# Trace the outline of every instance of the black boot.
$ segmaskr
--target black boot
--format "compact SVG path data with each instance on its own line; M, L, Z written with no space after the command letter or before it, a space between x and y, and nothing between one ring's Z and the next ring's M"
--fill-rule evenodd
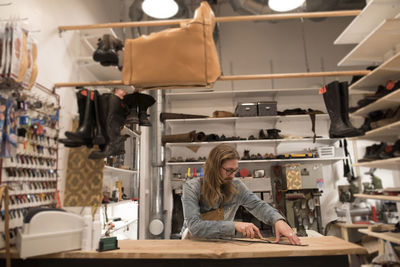
M341 113L342 119L346 126L347 126L353 130L351 136L359 136L364 134L364 132L359 129L355 128L350 121L349 116L349 98L348 83L346 82L341 82L340 85L341 101Z
M86 89L84 89L79 92L78 99L78 106L80 118L80 123L78 129L74 132L67 131L65 133L66 137L72 141L79 142L88 146L88 147L92 147L93 144L92 139L93 141L94 109L94 105L92 99L94 97L94 93Z
M104 126L105 131L106 143L103 147L101 145L102 151L96 151L92 152L89 156L90 159L99 159L115 155L123 154L125 151L120 149L121 147L121 142L124 142L128 136L121 136L120 133L121 128L124 124L126 117L127 109L123 101L117 96L113 94L102 94L99 99L99 103L102 108L100 111L100 120Z
M96 134L93 140L93 144L102 145L106 143L105 134L104 135L105 128L100 119L101 107L98 102L99 102L99 94L97 90L94 90L94 101L93 99L94 105L94 112L96 124Z
M147 109L151 106L156 102L154 98L152 96L145 94L138 93L139 95L139 104L138 102L139 110L139 125L142 126L151 126L151 122L148 120Z
M334 81L325 86L326 90L323 94L325 105L331 121L330 125L329 134L330 138L339 138L346 137L357 136L359 132L353 127L347 126L344 122L342 118L342 102L341 91L341 87L338 81Z
M137 124L139 123L138 108L139 93L135 92L135 93L125 95L123 99L124 103L125 102L129 109L129 112L127 116L126 121L125 123L130 124Z

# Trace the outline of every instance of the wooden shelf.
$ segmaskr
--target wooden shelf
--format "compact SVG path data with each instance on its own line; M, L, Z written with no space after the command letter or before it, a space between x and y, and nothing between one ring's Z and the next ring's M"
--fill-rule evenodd
M377 195L359 194L354 194L355 198L356 197L367 199L385 200L388 201L400 201L400 197L398 196L393 196Z
M338 66L372 65L378 65L385 61L385 57L389 56L388 52L389 54L399 48L398 45L400 42L400 19L387 19L380 24L366 37L349 53L338 63Z
M358 231L364 234L375 237L381 239L385 240L398 244L400 244L400 233L396 233L390 232L379 233L373 232L367 229L359 229Z
M292 159L284 159L254 160L241 160L237 161L241 164L250 163L255 163L284 162L324 162L328 161L329 162L333 161L337 161L345 159L345 157L335 157L331 158L312 158ZM203 162L168 162L165 164L171 166L192 165L202 165L205 163Z
M351 114L351 116L366 116L371 112L384 109L395 108L400 105L400 90L397 90L385 96L368 105L361 108Z
M397 158L392 158L381 160L377 160L368 162L364 162L356 163L352 164L353 167L367 167L369 168L374 167L378 168L396 170L400 170L400 157L395 157Z
M194 124L214 122L238 122L252 123L256 122L267 121L284 120L286 119L291 120L310 119L310 116L306 114L302 115L298 115L278 116L266 116L244 117L235 117L213 118L204 118L182 119L173 119L167 120L164 122L172 126L174 125L181 124L194 123ZM317 114L316 117L322 119L329 119L328 114Z
M388 80L394 80L399 78L400 74L400 52L395 55L376 68L367 75L363 77L349 87L351 95L356 91L362 90L368 93L374 93L377 89L379 85L385 85Z
M215 145L223 143L232 144L257 144L268 143L272 143L299 142L313 142L313 138L304 138L300 139L274 139L252 140L244 140L226 141L204 142L196 142L174 143L166 143L165 145L166 147L185 146L200 145L198 146L207 145ZM317 137L316 142L324 142L331 143L340 140L339 138L332 138L334 139L328 138L318 138Z
M364 134L366 135L350 138L348 139L350 140L374 140L379 141L383 140L388 141L393 141L393 142L399 139L400 131L400 121L396 122L388 125L375 129L369 131Z
M364 39L375 27L385 19L390 18L394 18L400 11L400 3L392 0L373 0L369 1L367 5L361 12L349 25L342 33L334 42L334 44L351 44L358 43Z

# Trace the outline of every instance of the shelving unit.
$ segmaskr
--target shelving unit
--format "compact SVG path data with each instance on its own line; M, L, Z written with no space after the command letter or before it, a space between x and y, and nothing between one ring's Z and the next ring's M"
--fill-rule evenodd
M398 34L398 30L400 27L400 19L386 19L381 23L367 36L348 54L338 63L338 66L372 65L376 65L380 64L393 55L393 51L395 52L399 51L400 35Z
M392 0L370 0L361 12L349 25L339 36L334 42L334 44L353 44L358 43L364 39L369 33L373 31L376 26L383 20L389 18L393 18L400 13L400 3Z
M400 52L395 55L383 63L368 74L363 77L349 87L351 95L358 90L362 90L365 92L371 93L375 92L379 85L385 85L388 80L394 79L400 75Z
M397 90L385 96L368 105L361 108L351 114L351 116L366 116L371 112L379 110L383 110L391 108L395 108L400 105L400 90Z
M358 45L339 62L337 66L366 65L379 66L350 86L350 94L357 93L374 93L380 85L385 86L389 80L397 81L400 76L400 20L398 19L400 12L400 2L388 0L372 0L343 32L336 40L334 44L341 44L358 43ZM379 128L368 131L362 136L352 138L348 139L354 141L361 140L371 140L381 142L394 142L400 138L400 121L398 121ZM370 112L392 108L396 108L400 103L400 91L398 90L383 97L351 114L353 117L358 116L367 116ZM351 166L359 168L363 167L384 169L396 171L400 171L400 157L366 162L357 162ZM400 244L400 233L375 233L366 229L359 229L358 231L364 234L379 238L379 254L384 254L384 244L383 240L388 240ZM395 196L360 194L353 194L357 198L370 199L400 202L400 196ZM357 161L357 153L356 144L352 143L355 149L356 162ZM359 188L362 188L361 178L359 180Z

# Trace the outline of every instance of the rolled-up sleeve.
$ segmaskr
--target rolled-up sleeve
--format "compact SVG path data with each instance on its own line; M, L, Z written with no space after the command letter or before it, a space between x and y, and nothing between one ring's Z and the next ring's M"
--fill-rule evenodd
M251 191L240 181L237 186L239 192L241 196L241 203L243 207L259 220L265 223L270 225L274 225L278 220L287 220L279 213L280 212L259 198Z
M183 208L184 218L187 222L187 226L192 237L201 238L219 238L223 237L234 236L235 233L234 222L230 221L204 221L201 219L199 202L200 192L200 187L196 188L195 184L185 183L183 186L182 202Z

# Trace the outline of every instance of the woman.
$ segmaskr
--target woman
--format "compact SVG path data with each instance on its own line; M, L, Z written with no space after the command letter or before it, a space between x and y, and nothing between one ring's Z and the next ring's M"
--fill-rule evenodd
M268 204L261 200L253 193L238 179L234 178L235 173L239 170L238 166L239 154L234 148L226 144L220 144L213 148L210 152L205 163L205 173L204 178L198 178L192 179L186 182L183 187L182 203L184 215L183 238L190 236L197 238L212 238L233 237L237 231L247 238L262 238L260 231L254 224L245 222L233 222L238 206L242 206L251 213L258 219L263 222L275 226L276 242L279 242L281 235L286 236L292 244L300 244L300 240L279 212Z

